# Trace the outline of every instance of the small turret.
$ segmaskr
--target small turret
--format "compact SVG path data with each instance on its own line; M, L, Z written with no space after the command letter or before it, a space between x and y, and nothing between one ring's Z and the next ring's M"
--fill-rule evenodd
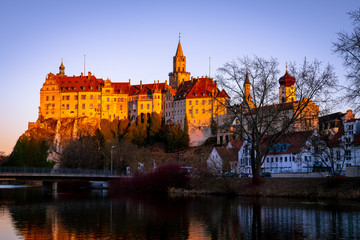
M59 75L60 77L64 77L65 75L65 68L63 64L63 58L61 61L61 65L59 67Z

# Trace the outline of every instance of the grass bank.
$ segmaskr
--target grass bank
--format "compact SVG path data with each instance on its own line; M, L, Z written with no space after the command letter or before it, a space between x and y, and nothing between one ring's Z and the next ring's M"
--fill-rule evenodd
M334 179L324 178L263 178L261 185L253 186L250 178L215 178L207 176L208 177L199 177L191 179L191 187L197 192L212 194L227 194L243 196L276 197L298 197L307 198L353 200L360 199L360 178L338 178Z

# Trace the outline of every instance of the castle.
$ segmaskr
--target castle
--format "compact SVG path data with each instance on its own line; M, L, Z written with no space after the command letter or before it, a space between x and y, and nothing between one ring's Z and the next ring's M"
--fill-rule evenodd
M82 117L87 117L112 120L128 119L131 123L139 116L154 112L160 114L165 119L166 123L180 124L184 127L184 121L186 114L189 124L190 145L199 145L211 136L210 125L212 120L216 121L226 114L226 99L230 98L224 90L220 91L217 86L216 81L208 77L195 78L190 76L190 72L186 72L186 61L179 38L176 54L173 58L173 71L169 73L169 83L156 81L150 84L145 84L131 85L131 80L124 82L114 82L97 78L89 72L85 76L82 72L80 76L66 76L65 67L62 61L57 74L49 73L40 91L39 119L45 119L52 118L56 119Z

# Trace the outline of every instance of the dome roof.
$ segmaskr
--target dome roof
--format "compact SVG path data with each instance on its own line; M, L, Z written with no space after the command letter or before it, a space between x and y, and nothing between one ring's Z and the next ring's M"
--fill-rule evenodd
M289 74L287 70L286 71L285 75L282 76L279 80L280 85L285 85L287 87L293 85L294 85L295 81L295 78Z

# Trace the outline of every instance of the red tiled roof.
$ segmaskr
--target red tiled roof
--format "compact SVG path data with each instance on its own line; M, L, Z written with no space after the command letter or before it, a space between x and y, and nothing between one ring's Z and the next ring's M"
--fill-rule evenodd
M175 98L175 99L194 98L207 98L212 96L215 91L217 95L214 97L221 97L230 98L224 89L220 92L215 83L213 79L205 77L206 78L202 78L194 79L190 81L186 81L180 85L176 93Z
M132 85L130 88L129 95L147 94L148 92L157 91L165 92L166 90L170 90L172 89L171 86L170 86L165 83L154 83L150 84L142 84L141 88L140 85Z
M128 82L115 82L110 85L114 88L114 93L117 93L128 94L130 90L130 86Z
M215 148L217 152L221 158L221 159L230 161L231 162L237 162L238 160L238 154L237 156L238 151L237 150L233 148L221 147L215 147Z
M59 86L62 92L92 92L90 91L96 92L100 92L101 88L104 84L104 80L102 79L96 78L96 77L92 75L91 75L89 79L88 76L70 76L72 77L67 76L61 77L57 75L56 77L58 82L59 82Z

